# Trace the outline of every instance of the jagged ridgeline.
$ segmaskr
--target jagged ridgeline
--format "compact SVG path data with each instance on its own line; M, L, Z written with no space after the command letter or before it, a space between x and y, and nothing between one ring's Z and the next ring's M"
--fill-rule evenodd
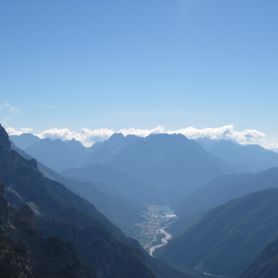
M47 178L39 171L35 160L28 160L19 155L16 151L12 150L8 135L2 126L0 126L0 182L5 185L5 195L3 186L1 186L1 247L0 266L1 277L91 277L116 278L181 277L194 277L179 272L149 257L142 249L136 241L128 238L106 218L96 210L94 206L68 190L61 184Z

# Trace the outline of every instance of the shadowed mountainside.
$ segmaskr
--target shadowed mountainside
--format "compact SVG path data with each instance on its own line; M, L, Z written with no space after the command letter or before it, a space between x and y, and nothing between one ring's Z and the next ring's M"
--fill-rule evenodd
M278 269L278 240L274 240L276 241L271 242L261 253L258 257L251 265L247 271L240 277L245 278L270 278L277 277Z
M179 218L175 224L171 228L172 232L177 235L184 231L189 226L214 207L221 205L231 200L253 192L260 191L265 189L278 187L278 168L271 169L255 174L230 175L219 177L207 184L199 188L190 194L174 207L176 212L179 216Z
M5 278L14 277L47 277L52 278L57 277L85 278L87 274L71 244L54 238L42 238L40 234L35 227L35 215L31 208L26 204L19 209L15 209L8 204L4 196L4 186L0 184L0 269L1 277ZM92 272L90 277L95 277Z
M206 215L195 225L189 228L180 236L172 241L162 250L158 250L158 257L181 269L188 268L204 272L231 277L237 277L251 264L267 244L278 236L278 189L267 189L267 190L254 193L231 201L223 205L212 210Z

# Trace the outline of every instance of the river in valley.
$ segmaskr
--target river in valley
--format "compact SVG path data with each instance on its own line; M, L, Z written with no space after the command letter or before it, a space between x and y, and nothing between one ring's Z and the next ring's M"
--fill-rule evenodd
M149 204L145 206L145 208L142 214L144 221L140 223L135 224L136 238L150 255L153 256L156 250L163 247L171 240L172 236L167 230L176 220L176 216L173 210L171 210L169 206L165 206Z

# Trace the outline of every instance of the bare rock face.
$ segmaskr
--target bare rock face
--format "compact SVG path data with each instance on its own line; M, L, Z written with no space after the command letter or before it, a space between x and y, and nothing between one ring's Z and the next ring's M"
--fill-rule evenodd
M11 144L9 140L9 137L7 133L4 128L0 125L0 151L6 151L10 150Z
M41 277L54 278L62 277L75 278L82 278L86 277L85 272L79 258L70 244L54 238L49 238L45 239L41 237L39 232L35 230L35 216L31 208L27 204L19 209L15 209L9 206L4 195L4 186L0 184L0 268L1 278L37 278Z
M35 277L33 274L31 262L26 253L22 250L18 249L16 245L8 240L8 239L2 236L0 236L0 269L1 277L4 278L18 277L21 278L31 278Z
M13 217L13 222L16 227L22 231L31 231L35 230L35 216L32 210L28 205L25 205L21 207L22 208L16 210Z
M70 243L63 242L55 238L49 238L47 239L38 241L33 244L33 248L35 257L33 260L35 263L35 270L37 274L44 275L48 274L48 277L54 277L81 278L85 278L85 272L83 268L80 263L80 261L73 248Z
M4 231L7 225L8 221L8 208L6 200L4 197L4 185L2 184L0 184L0 229Z
M31 261L26 251L21 246L17 244L13 237L18 238L17 231L10 221L10 214L12 214L8 206L8 204L4 196L5 188L3 184L0 184L0 269L1 277L5 278L12 277L31 278L33 277Z

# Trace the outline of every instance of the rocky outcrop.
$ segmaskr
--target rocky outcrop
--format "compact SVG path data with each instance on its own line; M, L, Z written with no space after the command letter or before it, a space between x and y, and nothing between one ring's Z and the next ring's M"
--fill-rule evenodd
M10 149L11 144L9 140L9 137L4 128L0 125L0 151L3 152L9 151Z
M33 278L43 277L52 278L64 277L81 278L85 277L85 272L80 262L79 258L70 244L54 238L43 239L35 229L34 222L35 217L33 211L27 205L17 210L9 206L4 195L4 186L0 184L0 268L1 278Z

